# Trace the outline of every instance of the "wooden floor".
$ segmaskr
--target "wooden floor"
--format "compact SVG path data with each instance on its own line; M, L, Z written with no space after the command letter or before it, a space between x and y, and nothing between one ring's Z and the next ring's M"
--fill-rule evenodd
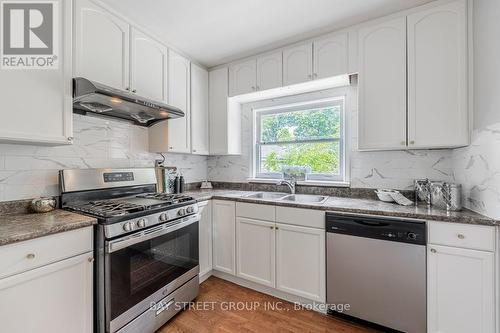
M216 332L233 333L248 332L262 333L273 332L295 332L300 333L311 332L360 333L377 331L356 325L352 323L332 318L314 311L300 310L295 309L293 304L237 285L215 277L211 277L201 285L199 297L194 301L200 306L196 309L192 308L184 310L155 333L193 333ZM231 304L238 304L248 309L228 309ZM205 303L206 309L200 307ZM276 307L270 310L269 306Z

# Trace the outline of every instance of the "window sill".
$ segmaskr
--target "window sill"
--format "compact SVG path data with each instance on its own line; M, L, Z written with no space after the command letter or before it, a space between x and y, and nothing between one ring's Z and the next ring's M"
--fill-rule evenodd
M342 181L297 181L296 185L305 186L313 186L334 187L350 187L350 182ZM280 179L271 179L255 178L252 178L248 179L249 184L250 183L274 184L276 184L282 180Z

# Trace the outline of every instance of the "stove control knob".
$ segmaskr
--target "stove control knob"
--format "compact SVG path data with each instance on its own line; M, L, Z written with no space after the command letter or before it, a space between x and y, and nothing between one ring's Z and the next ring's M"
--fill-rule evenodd
M188 208L187 206L186 212L189 213L193 213L194 211L194 207L190 206Z
M159 217L159 220L162 222L167 221L168 217L166 213L162 213Z
M185 209L181 208L183 209L179 209L178 211L178 215L181 216L185 215Z
M123 224L123 230L129 232L127 231L131 231L133 228L133 226L131 222L127 222Z
M146 219L142 218L137 221L137 226L140 228L144 228L146 225L146 221L147 223Z

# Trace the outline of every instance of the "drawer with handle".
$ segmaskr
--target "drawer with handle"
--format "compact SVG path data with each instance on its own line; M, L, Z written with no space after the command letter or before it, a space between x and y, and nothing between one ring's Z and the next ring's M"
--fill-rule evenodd
M495 251L495 227L490 226L474 225L439 222L428 222L428 243L440 245L444 245L462 248L487 251Z
M84 253L89 252L93 250L92 231L92 227L85 228L59 233L21 242L5 245L0 247L0 278L6 277L36 268Z

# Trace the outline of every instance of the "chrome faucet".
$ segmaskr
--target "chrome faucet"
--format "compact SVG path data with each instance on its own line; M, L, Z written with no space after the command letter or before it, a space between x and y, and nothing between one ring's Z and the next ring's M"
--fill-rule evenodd
M290 190L291 194L295 194L295 190L296 184L295 180L291 179L293 180L282 180L276 184L279 185L287 185Z

